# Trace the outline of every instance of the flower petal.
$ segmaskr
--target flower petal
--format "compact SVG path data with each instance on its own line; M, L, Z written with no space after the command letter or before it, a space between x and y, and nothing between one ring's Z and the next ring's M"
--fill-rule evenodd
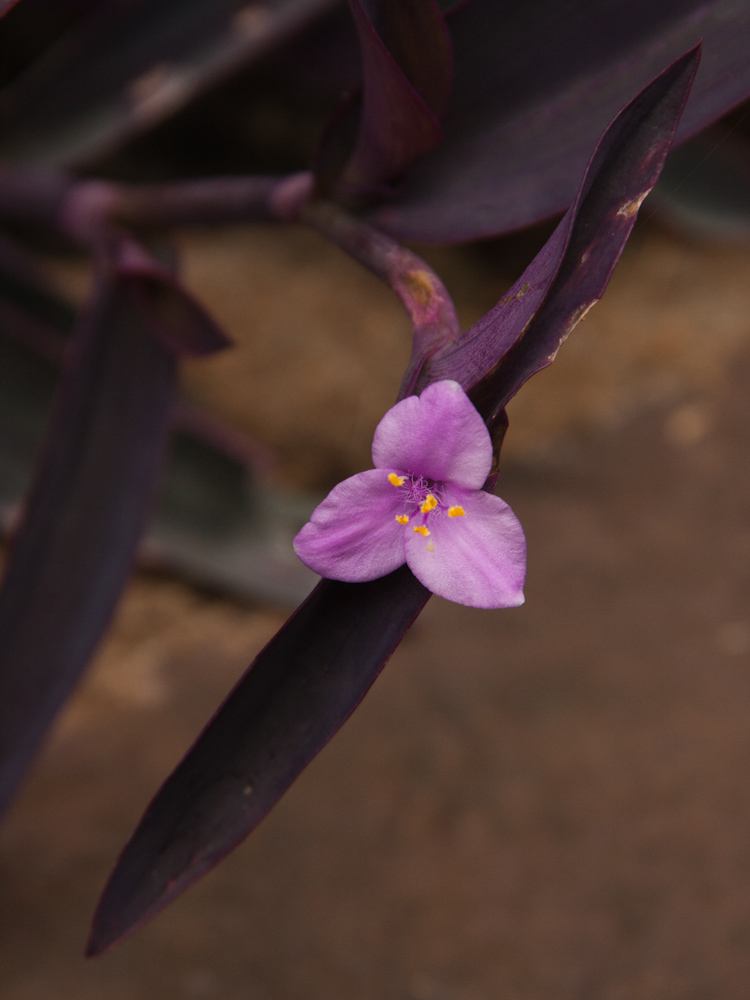
M294 538L294 549L299 559L312 570L327 578L347 582L361 582L373 580L390 573L405 562L404 527L395 518L410 511L399 490L388 481L389 472L399 474L397 469L363 471L338 484L312 513L311 519Z
M526 565L526 544L522 527L509 506L497 496L481 491L471 492L455 489L444 491L444 502L454 510L454 517L444 509L433 511L427 521L429 535L425 536L406 528L405 545L407 564L420 582L434 593L454 602L478 608L497 608L518 606L524 602L523 589ZM456 509L465 511L461 516Z
M492 465L492 446L490 436L484 422L459 383L451 380L443 380L428 386L419 397L411 396L402 400L387 412L376 428L372 450L373 462L376 468L395 468L434 480L448 482L465 489L478 489L484 484Z

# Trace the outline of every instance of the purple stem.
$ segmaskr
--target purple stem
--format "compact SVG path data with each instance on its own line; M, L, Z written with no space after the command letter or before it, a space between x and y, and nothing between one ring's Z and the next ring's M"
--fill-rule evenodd
M438 350L457 342L462 335L453 302L439 277L422 259L373 227L353 217L332 202L312 201L303 206L299 213L299 220L307 223L389 285L398 296L412 321L414 330L412 355L398 394L399 400L412 393L420 372L427 358Z
M76 181L62 173L40 171L28 173L4 170L0 175L0 220L7 222L18 222L49 226L89 246L104 229L113 226L140 229L160 228L179 225L232 223L255 221L292 221L312 193L313 177L308 171L281 177L264 176L211 178L205 180L157 184L135 185L93 180Z
M63 220L71 228L78 227L104 209L108 219L116 224L137 228L158 228L178 225L213 224L285 220L296 213L296 200L307 198L312 188L312 176L306 173L287 177L269 176L212 178L198 181L144 185L110 184L94 181L78 185L66 200L63 210Z

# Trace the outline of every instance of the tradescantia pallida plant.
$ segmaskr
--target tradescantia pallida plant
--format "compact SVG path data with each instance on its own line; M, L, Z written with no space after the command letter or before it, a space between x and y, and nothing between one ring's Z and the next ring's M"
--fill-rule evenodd
M0 805L7 802L106 626L130 567L160 467L180 355L216 351L227 344L220 330L149 248L154 233L183 224L260 220L310 225L389 283L413 320L413 351L395 404L376 432L372 469L337 487L298 536L297 551L324 578L258 657L149 807L114 871L97 912L88 952L98 953L166 905L246 836L353 711L433 591L480 608L510 606L521 601L525 545L518 520L494 493L507 403L528 378L551 362L564 339L601 294L676 136L688 136L750 94L750 12L739 2L649 4L611 1L566 9L545 0L513 7L484 0L439 5L432 0L349 0L348 11L329 0L273 0L248 7L229 2L110 5L103 0L54 5L50 0L21 0L0 25L0 52L18 35L28 62L7 80L0 110L0 220L14 232L44 229L92 253L95 289L69 340L46 437L0 591ZM301 84L318 51L352 86L331 113L310 166L282 176L221 176L138 184L96 177L105 154L131 146L213 86L263 55ZM515 228L568 209L539 255L492 311L465 333L438 275L397 239L466 240ZM17 336L38 347L58 342L38 315L20 307ZM19 276L21 256L11 242L0 257L0 274ZM19 33L18 24L53 12L46 36Z

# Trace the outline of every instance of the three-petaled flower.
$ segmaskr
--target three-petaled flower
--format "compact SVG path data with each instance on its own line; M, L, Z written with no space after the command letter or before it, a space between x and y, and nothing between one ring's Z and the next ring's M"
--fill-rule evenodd
M348 478L331 491L293 541L296 554L309 567L326 578L350 582L364 582L384 576L406 563L419 581L432 592L457 603L482 608L512 607L522 604L526 562L524 531L509 506L500 498L482 490L491 468L493 452L490 435L481 417L458 382L447 380L432 384L419 395L405 398L386 413L375 430L372 451L374 468Z

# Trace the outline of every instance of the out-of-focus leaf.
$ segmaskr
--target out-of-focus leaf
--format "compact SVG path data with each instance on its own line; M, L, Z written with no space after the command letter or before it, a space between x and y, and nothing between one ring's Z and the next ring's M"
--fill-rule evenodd
M52 44L102 0L17 0L6 6L6 15L0 34L0 88L4 86L33 62Z
M98 3L86 16L75 21L70 29L0 95L0 156L6 162L44 166L71 166L92 159L169 117L202 92L286 40L333 5L337 0L267 0L262 5L241 0L133 0L127 3ZM43 0L23 0L42 5Z
M678 131L678 143L713 121L750 95L750 6L743 0L663 0L603 0L572 6L549 0L510 5L488 0L469 0L446 15L456 50L456 82L454 98L443 121L444 142L409 170L397 199L373 212L372 221L396 237L436 242L467 240L516 229L564 210L571 202L594 142L605 126L627 99L682 53L703 39L701 68Z
M199 355L211 353L229 346L230 342L205 310L180 284L169 270L161 265L134 241L124 237L118 243L115 266L120 282L128 285L130 294L137 303L151 331L159 337L166 348L178 354Z
M62 358L66 339L72 331L75 320L75 310L50 290L35 260L22 248L6 237L0 235L0 337L15 340L30 351L31 355L59 364Z
M111 877L96 914L89 949L95 955L150 917L198 878L250 832L309 761L336 732L364 694L429 596L405 566L389 576L365 585L324 581L261 653L194 746L157 795L125 849ZM497 354L484 357L486 369L471 376L488 418L557 347L572 325L571 308L590 301L591 278L606 281L638 208L640 195L655 182L688 92L698 57L693 51L669 69L617 117L600 143L571 214L571 231L560 228L534 264L545 293L534 297L529 317L511 307L503 314L500 331L490 326L485 333ZM523 347L513 365L497 366L498 359L518 339ZM614 201L622 212L610 242ZM429 371L431 379L452 377L451 370ZM577 257L565 255L566 247L584 251ZM505 416L500 408L495 422L502 427ZM579 231L572 227L577 212L581 213Z
M451 38L438 4L433 0L367 0L363 4L377 32L399 67L433 113L439 117L445 112L451 94L453 81L453 55Z
M108 622L130 567L150 504L168 430L176 375L176 328L160 319L155 324L136 293L139 279L133 273L118 273L119 248L101 253L95 297L71 343L32 488L10 550L0 596L0 808L7 804L57 710L71 691ZM184 347L186 353L218 343L216 334L188 313ZM179 298L177 291L169 288L168 296Z
M271 488L261 478L250 475L246 467L196 436L173 429L153 520L139 551L139 563L174 572L191 581L242 598L275 602L292 608L311 591L319 578L295 558L291 542L321 498L299 493L287 493Z
M18 0L0 0L0 17L3 17L8 14L11 9L20 1Z
M292 606L307 596L318 578L295 558L291 542L320 498L300 493L289 494L273 489L267 482L274 458L258 444L184 399L177 399L170 414L171 434L148 532L139 549L139 563L176 572L199 583L246 598L276 601ZM51 293L22 250L0 238L0 533L6 534L15 521L33 474L35 456L41 444L67 340L74 326L75 311ZM175 279L167 273L168 289ZM199 329L205 320L197 315Z
M335 189L346 195L366 194L399 175L415 160L434 147L440 140L442 134L437 118L375 29L368 11L360 0L348 0L356 25L362 51L363 80L359 112L359 123L353 149ZM335 130L339 128L347 139L351 132L351 114L348 105L344 115L334 120L333 131L327 132L321 158L327 164L337 159L324 146L340 147L341 141ZM397 16L383 19L400 50L409 55L413 47L401 29L406 27ZM412 67L422 83L427 69L415 58ZM423 7L423 11L430 10L437 29L442 23L442 16L437 8ZM436 99L441 99L439 87L429 94ZM384 15L390 6L386 3L381 5ZM444 52L435 55L449 54L451 50L446 46Z
M688 234L700 238L728 242L747 242L750 238L750 140L743 133L726 131L717 127L690 140L674 151L668 159L651 201L661 217Z
M429 358L422 375L423 383L449 377L460 381L490 423L529 377L550 364L567 335L604 291L635 222L640 205L656 183L668 153L700 59L700 49L692 50L667 69L617 116L598 143L574 203L540 253L501 301L453 346Z

